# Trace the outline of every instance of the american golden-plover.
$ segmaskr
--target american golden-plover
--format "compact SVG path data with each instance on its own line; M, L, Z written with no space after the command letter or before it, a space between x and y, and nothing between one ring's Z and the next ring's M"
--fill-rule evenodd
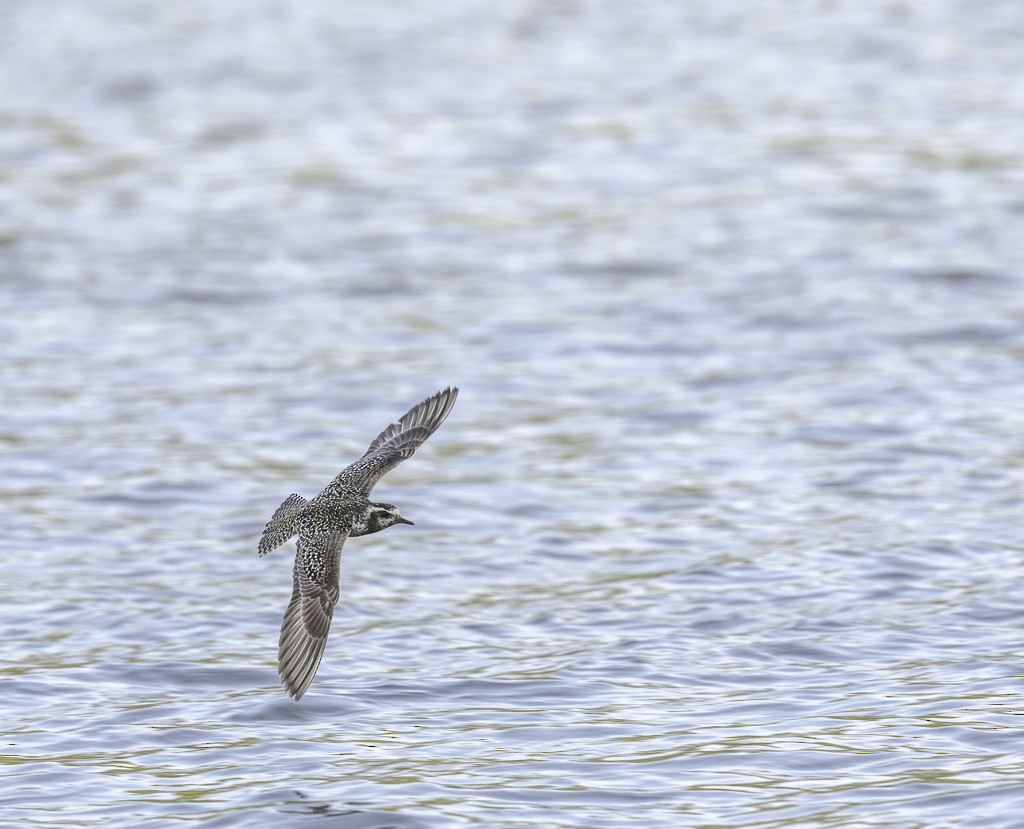
M259 544L259 554L263 556L297 534L297 552L293 572L293 592L282 623L279 644L279 673L289 694L297 700L305 693L317 670L323 654L339 592L339 558L346 538L376 533L398 523L411 524L393 504L371 502L368 497L373 487L384 475L413 454L444 421L455 403L459 389L450 387L426 399L379 433L362 457L343 470L321 493L311 500L292 493L277 509L268 523Z

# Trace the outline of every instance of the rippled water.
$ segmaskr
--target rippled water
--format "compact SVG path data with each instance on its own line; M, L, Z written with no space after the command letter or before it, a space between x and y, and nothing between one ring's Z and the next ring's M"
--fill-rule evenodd
M21 826L430 827L1017 827L1024 807L1021 737L1024 453L1024 133L1024 7L1015 2L837 0L831 3L480 3L62 2L5 3L0 38L0 482L5 530L0 539L0 824ZM346 545L342 596L326 658L308 695L296 704L276 685L276 640L290 586L291 548L259 560L255 546L266 519L290 491L311 496L405 408L450 382L463 390L443 430L375 491L417 522Z

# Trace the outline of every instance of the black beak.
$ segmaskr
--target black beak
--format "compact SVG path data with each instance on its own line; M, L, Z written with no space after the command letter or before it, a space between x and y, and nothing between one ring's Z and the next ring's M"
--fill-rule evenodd
M398 522L399 523L401 523L409 525L415 526L413 522L404 517L400 516L399 515Z

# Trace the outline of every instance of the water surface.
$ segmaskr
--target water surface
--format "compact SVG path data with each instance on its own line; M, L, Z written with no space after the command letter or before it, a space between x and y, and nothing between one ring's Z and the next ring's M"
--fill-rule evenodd
M1021 725L1024 301L1022 297L1022 6L957 2L711 3L430 4L51 2L6 5L0 40L0 484L5 530L0 539L0 719L3 741L0 823L22 826L427 827L1016 827L1023 807ZM297 705L276 685L276 634L290 591L291 548L256 558L261 527L289 492L312 496L408 405L452 382L463 390L444 428L375 491L417 523L346 544L342 593L326 658L308 695Z

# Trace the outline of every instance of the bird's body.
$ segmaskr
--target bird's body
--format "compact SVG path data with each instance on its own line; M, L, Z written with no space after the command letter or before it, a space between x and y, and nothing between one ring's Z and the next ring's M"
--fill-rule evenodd
M339 593L339 563L342 546L348 537L374 533L398 523L412 524L391 504L370 502L369 493L381 477L411 455L443 422L454 404L459 389L450 387L426 399L380 433L362 457L346 468L311 501L293 493L280 505L268 523L259 545L259 554L263 556L297 534L297 552L293 573L293 593L282 624L279 646L279 673L289 693L297 700L305 693L320 663Z

